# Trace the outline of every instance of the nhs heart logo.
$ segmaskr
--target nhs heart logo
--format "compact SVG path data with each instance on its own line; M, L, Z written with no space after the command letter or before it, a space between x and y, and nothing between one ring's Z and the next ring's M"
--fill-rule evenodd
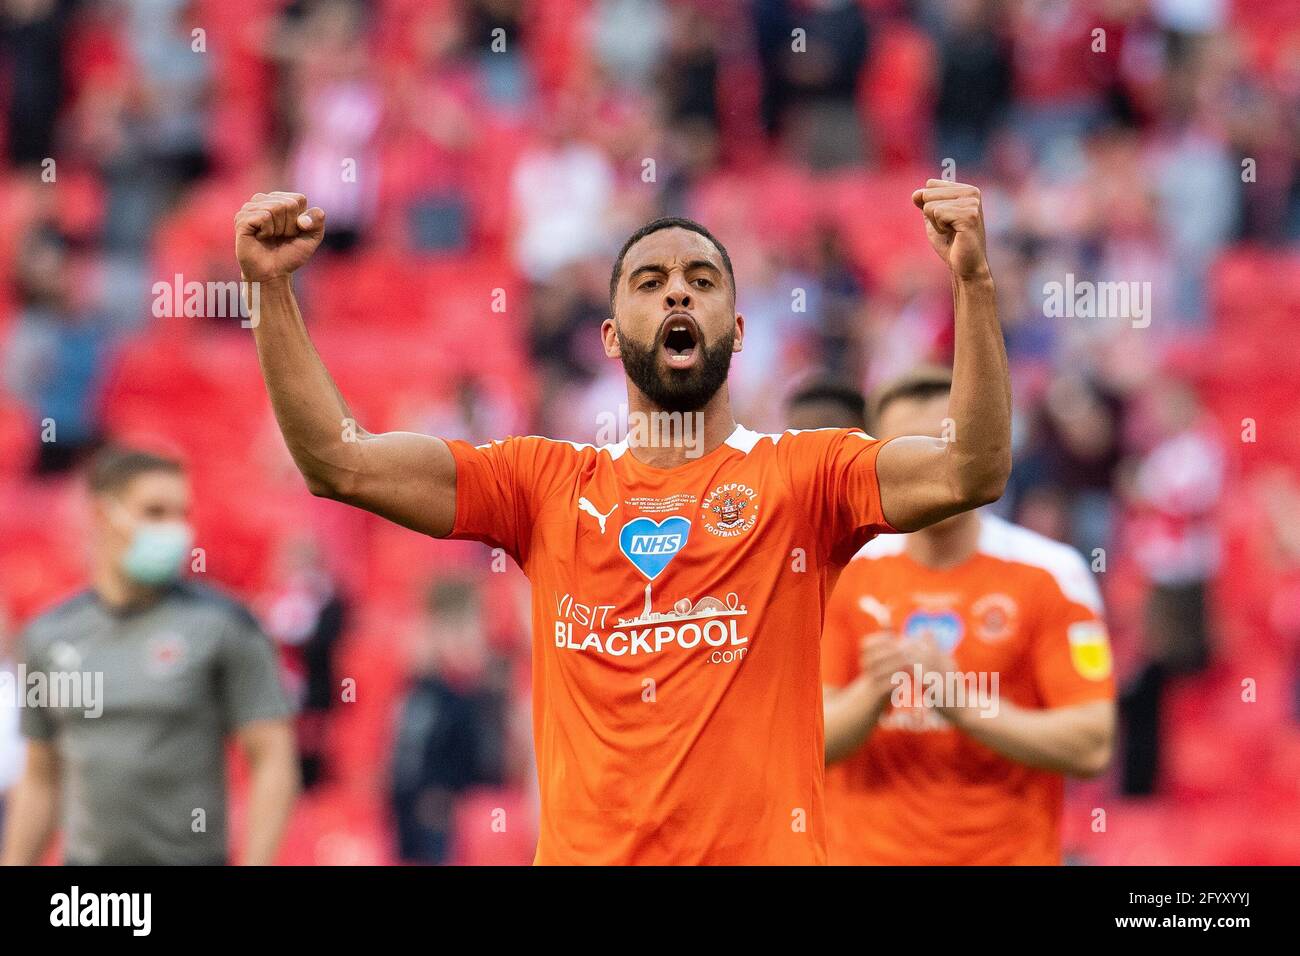
M933 612L915 611L904 621L903 631L906 639L919 639L929 635L942 651L951 652L962 639L964 628L960 617L953 611Z
M679 516L669 517L657 523L644 515L624 524L619 536L619 546L621 551L640 572L652 581L666 568L674 556L685 546L691 526L689 519Z

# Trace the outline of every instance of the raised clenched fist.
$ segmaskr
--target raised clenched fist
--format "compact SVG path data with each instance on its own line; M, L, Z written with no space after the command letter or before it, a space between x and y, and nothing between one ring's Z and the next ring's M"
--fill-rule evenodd
M986 255L984 223L979 189L971 185L930 178L925 187L914 191L912 199L925 215L927 237L935 250L958 279L977 279L990 277Z
M319 207L308 208L306 196L297 193L274 192L255 194L235 215L236 253L243 278L247 281L260 282L291 274L310 258L323 239L325 214Z

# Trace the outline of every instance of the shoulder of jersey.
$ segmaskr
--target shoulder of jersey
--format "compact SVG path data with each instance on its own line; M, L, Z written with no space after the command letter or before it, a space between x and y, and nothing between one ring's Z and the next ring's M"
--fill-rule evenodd
M816 429L791 429L776 433L762 433L738 425L723 443L747 455L767 443L776 449L783 440L793 439L800 435L832 435L836 433L844 433L858 436L867 441L873 441L872 437L857 429L830 428ZM536 447L540 451L553 450L561 452L569 451L581 456L607 454L611 460L617 460L628 452L628 440L596 446L592 444L534 435L526 435L482 443L475 446L483 450L506 441L525 442Z
M1098 614L1102 613L1102 600L1096 581L1082 555L1073 547L992 515L982 515L979 550L988 556L1005 561L1034 567L1049 573L1066 598L1084 606Z
M783 440L796 444L801 440L798 436L809 436L815 441L815 436L830 440L841 434L855 436L867 441L875 441L872 437L861 430L831 427L816 429L790 429L777 433L760 433L738 425L725 443L746 454L768 441L773 447L779 447Z
M186 579L178 583L177 591L184 599L209 608L245 627L260 630L256 617L245 605L232 595L213 586Z
M985 555L1006 562L1034 567L1050 574L1065 597L1100 614L1103 607L1099 590L1083 557L1072 547L992 515L980 515L981 525L978 550ZM853 560L876 560L903 554L907 534L882 534L871 540L858 551Z
M89 589L85 589L60 601L35 617L27 624L26 631L28 641L38 638L42 632L49 628L56 627L72 618L78 613L94 606L94 593Z
M615 460L627 451L627 441L597 446L592 444L535 435L520 435L479 443L474 447L484 450L510 442L535 449L540 453L574 454L580 456L585 454L594 455L605 451Z

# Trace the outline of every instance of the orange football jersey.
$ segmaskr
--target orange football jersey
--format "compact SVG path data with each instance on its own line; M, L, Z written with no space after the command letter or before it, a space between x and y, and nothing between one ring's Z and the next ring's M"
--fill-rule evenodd
M663 470L639 462L623 443L598 447L526 436L478 446L450 441L458 472L454 535L501 547L519 563L532 583L534 726L541 804L537 863L812 864L825 862L822 719L819 652L825 602L839 568L874 534L891 530L883 518L874 463L882 442L845 428L760 435L738 426L722 446L678 467Z
M843 687L860 674L860 638L887 625L903 639L928 634L954 658L958 671L984 676L986 690L996 674L998 699L1034 709L1066 706L1115 696L1110 651L1098 589L1083 558L1070 547L983 513L977 552L957 567L939 571L917 563L904 552L905 535L882 537L865 546L843 571L829 604L823 647L823 679L829 687ZM954 728L920 700L898 709L889 703L864 747L827 769L829 863L836 864L1059 864L1061 816L1063 776L1013 762Z

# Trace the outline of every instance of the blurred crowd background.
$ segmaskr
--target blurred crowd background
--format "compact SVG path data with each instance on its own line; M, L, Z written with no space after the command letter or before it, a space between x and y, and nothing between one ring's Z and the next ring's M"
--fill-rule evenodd
M737 418L757 431L781 430L785 395L822 377L867 389L921 361L951 358L951 292L909 194L939 174L981 186L1015 385L1015 471L1001 513L1079 548L1094 566L1107 600L1123 692L1122 751L1106 777L1070 788L1064 835L1069 860L1091 863L1297 863L1300 859L1300 400L1294 351L1300 308L1300 4L1293 0L488 0L197 0L3 0L0 104L0 659L25 621L83 584L86 513L77 465L107 439L181 454L193 477L207 578L246 600L282 648L286 678L301 703L300 736L307 787L281 856L291 863L529 862L534 838L525 581L478 545L432 541L306 493L274 426L249 335L237 319L167 307L156 284L235 280L231 217L254 191L300 190L329 214L327 245L295 282L314 340L359 419L369 430L406 429L479 440L528 432L587 441L624 399L621 368L598 348L612 257L625 235L659 213L697 217L730 247L748 336L732 370ZM1050 315L1044 286L1068 281L1148 283L1150 319ZM0 718L0 792L15 772L16 733ZM1093 832L1095 807L1107 808L1107 831Z

